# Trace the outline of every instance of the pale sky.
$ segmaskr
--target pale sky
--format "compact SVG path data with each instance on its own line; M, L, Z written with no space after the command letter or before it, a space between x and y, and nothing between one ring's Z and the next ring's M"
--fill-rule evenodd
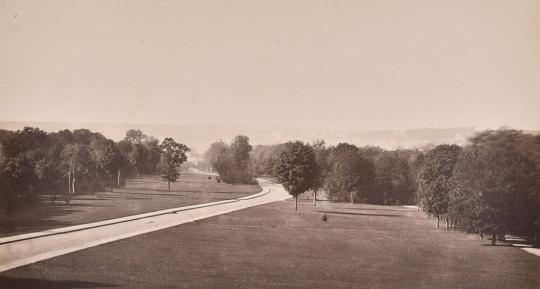
M540 129L540 1L511 0L505 1L233 1L0 1L0 120L71 122L193 124L220 123L297 125L311 127L357 129L403 129L410 128L472 126L480 129L507 126L523 129Z

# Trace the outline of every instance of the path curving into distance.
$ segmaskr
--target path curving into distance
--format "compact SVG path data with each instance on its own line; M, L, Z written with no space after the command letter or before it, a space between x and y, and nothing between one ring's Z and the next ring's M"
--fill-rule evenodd
M189 222L272 202L287 200L290 196L280 184L258 179L259 183L263 189L260 193L240 198L191 206L170 209L98 222L8 237L0 239L0 272L87 248L130 237L167 228Z

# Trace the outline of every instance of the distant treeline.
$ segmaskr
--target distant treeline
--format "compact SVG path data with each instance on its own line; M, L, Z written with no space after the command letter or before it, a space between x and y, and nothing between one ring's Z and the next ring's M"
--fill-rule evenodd
M142 174L156 174L162 172L165 179L174 174L168 166L171 162L169 157L164 154L171 145L180 145L169 139L160 144L158 139L151 136L147 136L139 130L128 130L124 139L116 143L97 132L93 132L87 129L65 130L49 133L37 128L26 127L22 130L14 131L0 130L0 200L3 208L11 210L15 204L20 203L24 204L35 199L39 195L50 195L53 200L60 194L69 197L75 194L90 193L109 187L120 187L127 176L138 177ZM180 158L181 162L185 161L185 154L189 149L181 144L184 159Z
M426 150L408 149L387 150L376 147L359 147L344 142L334 146L326 146L323 140L308 144L293 142L283 144L250 146L247 137L239 136L229 145L221 141L214 143L206 154L207 163L201 166L210 165L221 175L224 181L234 183L251 181L254 176L287 177L282 167L287 167L285 158L313 158L314 168L309 168L309 189L315 193L325 191L330 201L345 202L361 202L388 205L416 204L429 214L437 219L437 227L442 219L448 227L456 227L468 232L492 235L493 242L509 233L526 235L537 244L540 240L540 136L527 134L514 130L492 130L479 133L469 139L469 144L463 147L455 145L441 145ZM285 150L304 145L308 148L301 154ZM291 175L303 176L301 172L290 171ZM238 142L241 138L243 148L238 150Z

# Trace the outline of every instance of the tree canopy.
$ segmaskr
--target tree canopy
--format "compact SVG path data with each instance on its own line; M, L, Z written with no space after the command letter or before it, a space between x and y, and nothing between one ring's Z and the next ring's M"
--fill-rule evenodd
M173 138L165 138L162 143L160 147L162 152L161 159L162 166L161 170L162 174L162 178L168 182L168 190L170 193L170 183L176 181L180 173L179 172L180 167L187 159L187 154L190 150L186 145L179 143L175 142Z
M285 144L280 153L275 166L274 170L278 179L283 185L286 190L296 199L295 211L297 208L297 199L300 194L314 187L317 171L315 159L315 155L311 146L305 144L299 141L285 143Z

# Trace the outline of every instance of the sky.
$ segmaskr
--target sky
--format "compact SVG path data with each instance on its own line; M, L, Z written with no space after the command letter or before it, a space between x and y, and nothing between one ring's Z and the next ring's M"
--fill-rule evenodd
M481 1L264 1L248 0L206 1L12 1L0 0L0 121L38 121L80 123L154 123L187 125L215 123L240 124L262 124L360 130L458 127L540 129L540 0Z

